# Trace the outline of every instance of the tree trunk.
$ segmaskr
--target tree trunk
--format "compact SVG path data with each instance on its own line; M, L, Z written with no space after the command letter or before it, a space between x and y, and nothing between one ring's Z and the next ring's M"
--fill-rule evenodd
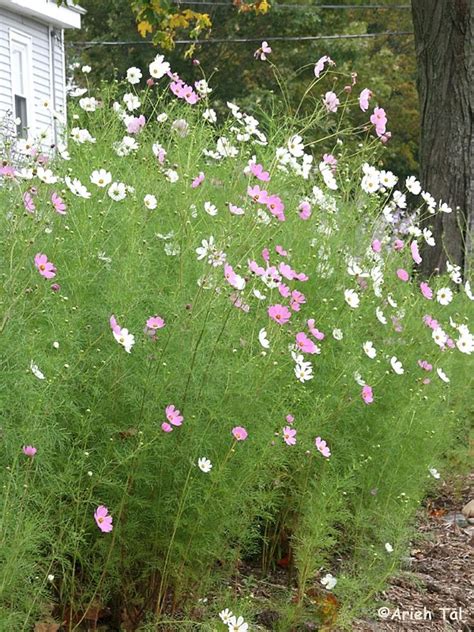
M452 214L439 213L427 220L427 225L431 226L437 246L423 248L421 270L426 275L445 271L447 260L460 266L462 270L467 271L472 253L472 231L474 220L474 159L473 113L474 104L474 0L412 0L412 11L414 26L418 73L418 89L420 102L421 128L420 158L422 186L438 201L446 202L453 210Z

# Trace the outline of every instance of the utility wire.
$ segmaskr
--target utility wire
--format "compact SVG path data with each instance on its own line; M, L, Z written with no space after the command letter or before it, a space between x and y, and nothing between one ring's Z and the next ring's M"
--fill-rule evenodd
M330 35L312 36L262 36L258 38L237 38L233 39L225 38L218 38L198 40L196 39L189 39L175 40L175 44L199 44L226 43L260 43L264 40L269 42L276 41L308 41L329 40L348 39L373 38L383 36L391 37L392 36L398 36L413 35L413 31L400 31L392 32L388 32L361 34ZM133 40L135 41L94 41L68 42L67 46L107 46L130 45L153 45L152 41Z
M315 9L332 10L346 10L369 9L400 10L411 9L411 5L376 5L372 4L360 5L342 5L320 4L309 5L295 4L283 4L275 3L271 5L271 10L295 10L310 11ZM235 5L225 2L206 0L202 1L198 0L173 0L173 4L179 7L181 5L207 6L216 7L223 7L237 9Z

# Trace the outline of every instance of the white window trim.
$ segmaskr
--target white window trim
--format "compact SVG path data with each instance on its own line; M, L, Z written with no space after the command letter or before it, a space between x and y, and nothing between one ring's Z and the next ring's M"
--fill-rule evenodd
M27 54L27 73L26 88L27 112L28 136L35 134L36 125L35 108L33 85L33 69L32 46L32 37L20 31L11 28L9 29L10 59L10 74L12 73L13 67L12 58L13 60L13 47L15 42L26 48ZM15 94L13 86L13 79L11 75L12 110L15 115Z

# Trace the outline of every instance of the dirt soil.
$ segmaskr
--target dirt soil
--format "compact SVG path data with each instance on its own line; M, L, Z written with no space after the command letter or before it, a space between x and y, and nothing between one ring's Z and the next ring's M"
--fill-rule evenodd
M474 525L463 520L460 514L463 506L474 497L474 474L468 477L460 477L441 487L436 498L427 500L425 507L420 513L418 530L423 537L410 549L410 557L406 559L405 570L390 581L389 587L381 594L381 600L387 604L387 609L378 611L383 615L374 620L360 620L354 622L354 632L408 632L474 631Z

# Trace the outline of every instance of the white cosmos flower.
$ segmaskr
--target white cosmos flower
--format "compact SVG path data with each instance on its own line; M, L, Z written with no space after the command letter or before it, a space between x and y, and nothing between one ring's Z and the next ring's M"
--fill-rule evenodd
M168 114L164 112L163 112L157 115L157 122L162 123L166 122L168 119Z
M215 110L211 108L207 108L209 109L204 110L203 115L202 115L204 119L211 123L216 123L217 119L217 116Z
M101 188L104 188L112 182L112 174L104 169L99 169L101 170L96 170L91 173L90 179L91 183Z
M298 380L302 383L313 379L313 371L312 366L309 362L304 364L296 364L294 370L295 375Z
M131 67L129 68L128 68L126 77L128 82L133 85L138 84L140 80L142 77L142 73L140 69L136 67Z
M208 201L204 203L204 208L206 212L207 213L211 216L213 216L217 215L218 211L217 207L209 201Z
M405 182L405 185L408 191L414 195L419 195L421 192L421 185L419 181L414 177L416 176L408 176Z
M389 293L387 296L387 300L390 305L394 308L398 307L397 306L397 303Z
M164 173L166 177L169 182L174 183L178 181L179 180L179 176L177 172L172 169L168 169L164 171Z
M378 191L380 187L379 181L378 174L371 174L369 175L364 175L361 182L361 186L362 190L369 194L374 193Z
M304 152L304 146L302 141L302 137L299 135L294 135L289 139L288 144L288 149L291 155L297 158L303 156Z
M452 208L446 203L441 203L441 201L440 200L439 211L441 212L448 213L446 214L452 213Z
M184 119L177 119L171 124L171 129L176 132L179 136L183 138L187 136L188 135L190 130L188 122Z
M44 380L45 376L34 362L31 359L30 364L30 369L33 374L36 378L40 380Z
M149 210L153 210L157 208L157 197L151 194L147 194L144 198L144 203L147 209Z
M227 608L219 612L219 616L224 624L228 625L229 622L233 615L233 613Z
M424 238L427 245L431 246L431 247L435 246L435 240L430 229L424 228L422 232Z
M89 112L93 112L97 109L98 105L98 101L93 97L84 97L79 100L79 106L85 111Z
M372 341L365 341L362 346L364 351L366 354L370 359L374 359L376 357L376 353L377 353L375 348L373 345Z
M375 311L377 319L378 319L381 324L385 325L387 324L387 320L381 308L379 307L377 307Z
M334 328L332 332L332 335L335 340L339 341L343 339L343 334L342 330L338 328Z
M265 328L262 328L259 332L258 338L260 343L263 348L268 349L270 346L270 344L267 337L267 333Z
M437 345L441 347L444 347L448 339L448 338L447 334L443 331L441 327L438 327L432 331L432 338Z
M406 200L406 195L397 190L393 193L393 200L397 206L397 207L401 209L405 209L407 205Z
M429 472L432 477L436 479L440 479L440 474L436 468L429 468Z
M133 111L139 108L141 104L140 100L137 96L132 93L128 93L123 96L123 101L129 111Z
M337 583L337 580L332 574L328 573L323 577L321 578L320 582L326 589L330 591L335 587Z
M360 299L356 291L352 289L346 289L344 292L344 297L346 301L346 302L350 307L354 309L358 307L360 303Z
M366 384L365 379L364 381L359 371L355 371L353 375L355 382L360 386L365 386Z
M465 288L465 292L468 297L470 300L474 300L474 295L471 290L470 282L468 281L466 281L464 288Z
M379 179L382 186L390 189L394 187L397 183L398 177L390 171L386 171L382 170L379 173Z
M170 71L170 63L166 62L163 55L157 55L154 60L149 66L149 72L151 76L156 79L160 79L161 78Z
M201 260L208 256L210 253L215 251L215 244L214 237L210 236L208 240L204 239L201 242L201 246L196 249L196 252L198 256L196 259Z
M242 616L237 617L235 616L231 616L228 622L228 628L229 632L248 632L248 624L244 620Z
M210 472L212 468L212 464L210 460L205 457L202 457L198 459L198 466L201 470L201 471L205 473L209 473Z
M65 177L65 182L70 191L75 195L82 198L87 199L91 197L91 193L87 189L80 181L79 179L75 178L73 180L68 176Z
M113 182L110 186L107 193L108 193L109 197L115 201L120 201L125 199L127 190L125 184L121 182Z
M257 289L253 289L253 295L259 300L265 300L266 298L266 296Z
M442 369L438 367L436 370L439 377L443 382L447 383L451 382L449 378Z
M457 345L458 350L469 355L473 353L474 349L474 335L470 334L471 333L467 333L462 335L456 342L456 347Z
M404 373L404 369L402 363L395 356L391 356L390 363L393 370L397 375L401 375Z
M452 300L453 298L453 294L450 288L449 287L446 287L439 289L436 294L436 299L440 304L445 306L449 304Z
M124 328L119 331L113 331L113 334L117 342L122 345L125 349L127 353L130 353L131 349L134 345L135 341L133 334L129 333L128 329Z
M51 169L45 169L44 167L40 166L37 169L37 177L42 181L47 184L53 184L57 183L58 179L53 173Z
M385 543L385 549L388 553L392 553L394 549L393 548L393 547L389 542Z

